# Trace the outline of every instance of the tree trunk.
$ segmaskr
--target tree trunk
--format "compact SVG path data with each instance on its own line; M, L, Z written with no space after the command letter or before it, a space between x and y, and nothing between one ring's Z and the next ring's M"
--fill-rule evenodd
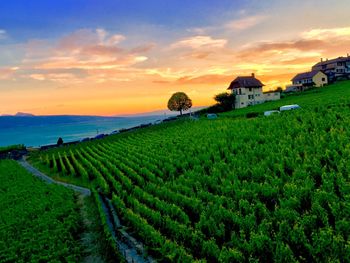
M182 117L182 109L180 109L180 114Z

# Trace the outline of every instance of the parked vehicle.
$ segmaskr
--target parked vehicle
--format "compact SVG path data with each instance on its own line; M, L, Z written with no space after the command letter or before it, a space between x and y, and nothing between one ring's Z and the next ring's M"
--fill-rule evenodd
M302 108L298 105L296 104L292 104L294 105L289 105L281 106L280 109L281 112L284 111L294 110Z
M218 117L217 114L213 113L209 113L211 114L207 114L207 118L210 119L216 119Z
M268 116L273 115L280 114L280 111L276 110L269 110L271 111L266 111L264 112L264 116Z
M118 130L116 130L110 133L111 135L118 134L121 132Z

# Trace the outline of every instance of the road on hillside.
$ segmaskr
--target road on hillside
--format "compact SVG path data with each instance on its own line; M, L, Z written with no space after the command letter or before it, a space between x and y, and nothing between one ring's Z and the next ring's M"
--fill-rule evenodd
M37 177L38 177L48 183L58 184L71 189L78 193L79 193L85 196L89 196L91 195L91 191L87 188L82 187L66 183L62 182L56 181L50 177L44 174L35 168L31 165L23 158L17 162L21 165L28 171Z

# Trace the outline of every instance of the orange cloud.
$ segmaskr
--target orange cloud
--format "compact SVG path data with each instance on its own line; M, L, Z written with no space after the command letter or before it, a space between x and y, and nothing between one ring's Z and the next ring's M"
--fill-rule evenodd
M188 53L187 53L182 57L187 58L203 59L207 58L209 55L213 53L213 51L196 51Z
M13 77L15 72L20 68L16 67L6 67L4 68L0 68L0 79L6 79L11 78Z

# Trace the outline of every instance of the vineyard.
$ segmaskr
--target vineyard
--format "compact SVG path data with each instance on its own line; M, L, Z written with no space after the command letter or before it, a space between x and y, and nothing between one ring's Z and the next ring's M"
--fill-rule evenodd
M80 218L74 198L73 192L62 187L53 185L49 185L35 178L14 161L2 160L0 166L0 262L74 262L80 258L81 252L81 247L77 237L80 230L79 224Z
M112 136L105 139L33 154L31 160L38 168L65 181L72 181L89 186L112 200L114 206L124 225L128 226L133 235L146 245L151 256L159 261L191 262L197 260L215 262L350 262L350 182L349 178L350 164L350 95L349 82L334 87L334 96L328 100L331 92L323 90L298 97L289 97L285 101L301 102L304 109L264 118L244 119L231 117L240 113L225 114L217 120L183 121L159 125L133 132ZM258 105L257 110L277 104Z

